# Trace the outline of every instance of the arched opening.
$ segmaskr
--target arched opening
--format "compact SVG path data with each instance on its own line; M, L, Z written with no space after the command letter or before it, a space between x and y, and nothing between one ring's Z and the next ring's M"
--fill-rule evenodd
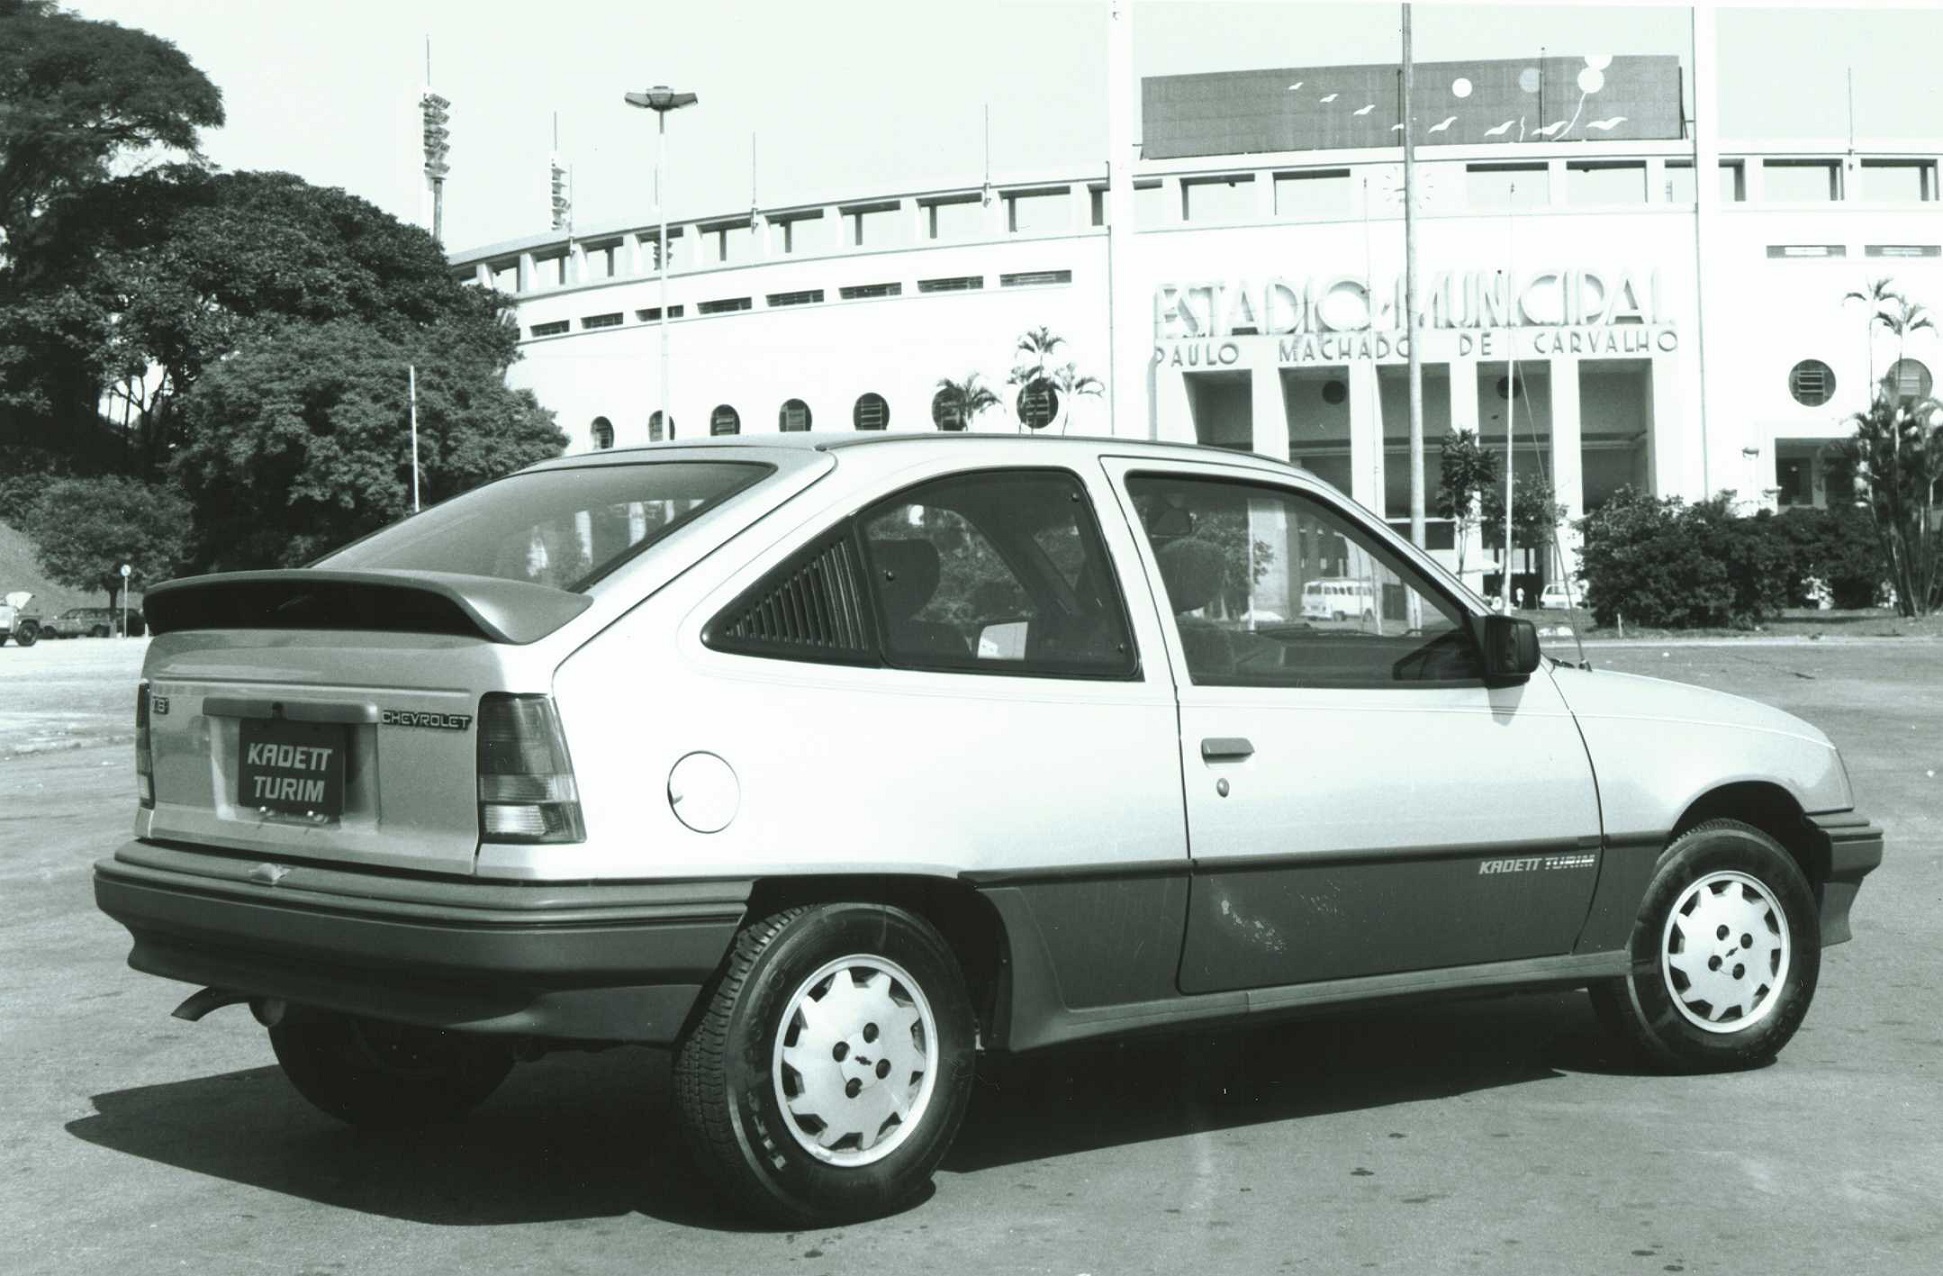
M605 450L613 448L615 439L614 429L610 420L604 416L597 416L592 422L590 430L592 445L595 450Z
M739 415L731 405L721 404L714 409L710 418L710 436L723 436L739 434L740 428Z
M812 415L810 408L802 399L793 398L786 401L779 410L778 427L781 432L804 432L811 429Z
M853 409L853 425L857 430L882 431L887 429L889 416L887 400L875 392L868 392L858 398Z

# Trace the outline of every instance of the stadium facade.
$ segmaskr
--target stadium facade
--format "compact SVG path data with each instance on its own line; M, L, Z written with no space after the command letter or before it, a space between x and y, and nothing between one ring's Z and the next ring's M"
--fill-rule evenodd
M659 422L661 309L655 224L541 235L453 254L459 277L511 294L525 354L511 376L556 412L577 449L732 431L958 428L938 383L977 373L1001 398L970 429L1016 431L1052 410L1048 430L1207 442L1292 459L1401 525L1410 511L1399 95L1394 66L1274 69L1144 80L1140 156L1124 167L1132 198L1110 190L1109 172L1019 175L985 186L852 192L830 199L684 218L668 227L669 430ZM1845 295L1886 276L1914 300L1943 305L1942 143L1714 137L1686 117L1678 59L1622 56L1418 65L1420 313L1429 486L1436 487L1436 439L1459 427L1549 475L1569 521L1626 484L1692 499L1730 488L1746 503L1775 507L1827 502L1823 452L1885 374L1925 394L1942 353L1933 330L1895 338ZM1040 328L1065 339L1051 365L1100 379L1103 392L1030 399L1008 381L1021 335ZM1450 526L1432 520L1432 548L1450 549Z

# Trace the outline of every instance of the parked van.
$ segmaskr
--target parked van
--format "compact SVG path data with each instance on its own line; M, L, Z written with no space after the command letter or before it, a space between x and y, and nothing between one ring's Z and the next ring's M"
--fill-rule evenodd
M1303 619L1318 620L1373 619L1376 614L1375 594L1368 582L1352 578L1320 578L1308 582L1303 586L1301 612Z

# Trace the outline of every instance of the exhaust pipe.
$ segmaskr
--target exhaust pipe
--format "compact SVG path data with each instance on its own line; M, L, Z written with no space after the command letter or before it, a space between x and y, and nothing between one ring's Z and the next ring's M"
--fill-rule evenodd
M216 1010L231 1005L247 1002L256 1021L266 1027L273 1027L282 1022L288 1012L288 1003L281 998L252 996L231 990L215 988L205 988L186 999L172 1011L173 1017L194 1023Z

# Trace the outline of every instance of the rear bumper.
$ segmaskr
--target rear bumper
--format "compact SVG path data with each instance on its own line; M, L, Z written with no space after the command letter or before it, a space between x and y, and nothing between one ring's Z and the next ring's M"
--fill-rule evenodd
M1820 927L1824 946L1845 942L1852 937L1849 920L1849 911L1863 878L1881 864L1885 839L1882 829L1853 811L1812 815L1809 820L1827 842L1828 869L1817 892L1820 906Z
M476 1032L666 1044L676 1040L701 986L719 965L743 917L750 880L590 884L505 883L376 873L263 860L210 850L133 840L94 867L96 903L134 936L130 967L167 978L375 1018Z

